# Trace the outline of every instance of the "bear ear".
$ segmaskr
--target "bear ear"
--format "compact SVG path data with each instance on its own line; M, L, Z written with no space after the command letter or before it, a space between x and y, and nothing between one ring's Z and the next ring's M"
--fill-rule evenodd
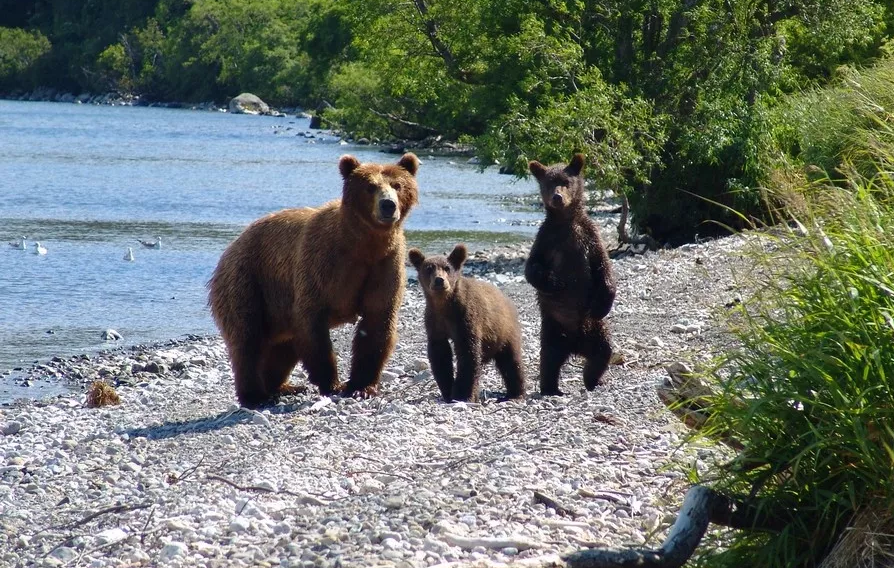
M356 168L360 166L360 163L358 159L351 155L345 155L340 158L339 165L339 169L343 178L347 179Z
M421 266L425 259L425 257L422 251L416 248L411 248L408 252L409 259L412 265L418 270Z
M584 154L580 153L576 153L569 164L564 170L572 176L579 176L585 165L585 158Z
M538 161L534 160L529 162L528 166L529 170L534 176L537 180L541 180L545 176L546 172L546 167Z
M408 171L411 175L415 176L418 170L419 165L419 161L416 155L410 152L411 153L405 153L398 162L398 165Z
M467 257L467 247L463 244L457 244L449 255L448 257L448 261L454 268L458 270L461 268Z

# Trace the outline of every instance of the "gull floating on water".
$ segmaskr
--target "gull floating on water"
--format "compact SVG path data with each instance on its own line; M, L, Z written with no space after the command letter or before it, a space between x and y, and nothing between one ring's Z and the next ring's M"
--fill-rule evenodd
M140 244L147 248L161 249L161 238L157 236L155 241L144 241L140 239L137 239Z
M34 245L34 253L40 255L46 255L47 253L47 248L41 245L40 242L35 242Z
M10 246L18 250L26 250L26 241L25 237L22 237L21 239L17 241L13 241L8 243L9 245Z
M127 251L123 258L126 261L134 261L135 259L133 252L131 247L127 247Z

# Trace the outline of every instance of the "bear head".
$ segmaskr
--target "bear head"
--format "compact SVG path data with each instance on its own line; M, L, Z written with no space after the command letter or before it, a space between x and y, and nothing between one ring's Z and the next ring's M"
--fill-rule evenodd
M411 264L416 268L420 284L426 296L436 299L443 299L449 297L456 291L457 285L462 276L462 268L467 256L467 250L464 244L457 244L448 256L434 256L426 258L419 249L413 248L408 253Z
M398 228L409 212L418 200L418 190L416 175L420 162L414 153L406 153L394 164L360 163L356 157L349 155L342 156L339 162L339 169L344 180L342 199L343 206L352 213L357 220L375 230L389 231Z
M576 153L568 165L559 164L548 167L537 161L529 161L529 170L538 182L543 202L548 211L560 212L584 205L584 183L581 173L585 164L584 154Z

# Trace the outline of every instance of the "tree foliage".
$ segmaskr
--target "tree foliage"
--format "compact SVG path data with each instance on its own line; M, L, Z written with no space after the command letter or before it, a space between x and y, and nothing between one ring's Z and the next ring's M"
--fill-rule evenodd
M27 72L38 60L50 50L50 43L48 39L38 32L31 32L18 28L10 28L0 27L0 85L17 75Z
M735 225L742 219L731 208L754 218L763 215L760 189L780 152L777 135L786 128L777 109L792 93L834 80L841 65L862 65L875 59L894 30L894 3L890 0L515 0L376 0L340 3L330 0L136 0L44 1L0 0L0 26L26 30L53 43L49 53L7 73L8 83L24 88L42 85L85 90L116 89L157 99L220 100L248 90L275 104L315 106L323 99L335 104L328 118L353 134L379 138L421 138L435 134L472 140L485 163L499 162L523 176L525 160L561 161L573 151L587 152L593 182L629 194L635 222L658 238L674 240L717 229L706 220Z

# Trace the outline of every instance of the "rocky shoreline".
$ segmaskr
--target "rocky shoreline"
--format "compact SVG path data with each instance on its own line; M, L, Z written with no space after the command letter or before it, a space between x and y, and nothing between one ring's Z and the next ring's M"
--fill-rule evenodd
M312 120L308 131L304 133L305 137L313 139L316 135L312 131L331 133L337 141L364 146L369 145L379 147L383 153L400 154L411 151L423 154L445 157L468 158L473 165L478 163L472 146L443 138L442 136L432 136L419 140L400 139L385 141L375 139L357 138L336 130L331 130L313 122L314 114L300 107L268 108L267 112L257 113L275 117L294 117ZM173 101L152 101L139 96L111 92L99 94L87 93L76 94L51 88L40 88L30 91L14 91L0 94L0 99L33 102L50 102L108 106L137 106L161 108L182 109L211 112L235 112L227 104L220 105L213 101L207 101L196 103L188 103ZM273 133L278 134L284 130L277 128Z
M217 336L197 337L52 361L29 370L29 381L68 380L82 389L99 377L116 386L120 405L87 409L84 392L0 406L0 564L12 566L371 566L548 566L562 555L586 546L619 546L661 542L688 487L683 472L709 458L714 450L680 447L685 428L660 403L654 391L671 360L706 360L725 339L714 313L735 302L740 293L736 274L748 267L743 251L752 239L743 235L613 260L620 289L609 322L618 359L607 373L608 384L591 393L583 391L578 361L567 366L562 377L568 396L545 399L536 394L539 319L533 291L522 276L526 245L477 252L470 257L469 273L496 282L518 306L523 330L529 395L522 401L495 402L502 385L493 367L486 369L481 404L441 403L425 357L422 292L412 278L401 310L399 346L387 366L380 397L365 401L319 397L312 389L258 413L237 407L225 348ZM333 330L340 373L347 373L351 327ZM293 380L304 385L305 375L296 369Z

